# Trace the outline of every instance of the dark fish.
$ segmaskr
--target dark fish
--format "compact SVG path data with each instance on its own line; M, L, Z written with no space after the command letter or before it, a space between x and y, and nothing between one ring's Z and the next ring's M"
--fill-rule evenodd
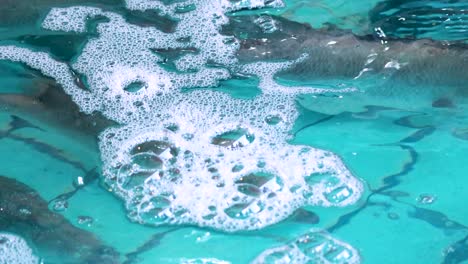
M0 176L0 230L14 233L19 235L32 243L46 262L55 260L61 263L104 263L108 264L115 263L119 263L118 253L111 247L105 245L91 233L87 231L79 229L70 223L61 215L53 212L49 210L47 202L41 198L39 194L25 184L10 178Z

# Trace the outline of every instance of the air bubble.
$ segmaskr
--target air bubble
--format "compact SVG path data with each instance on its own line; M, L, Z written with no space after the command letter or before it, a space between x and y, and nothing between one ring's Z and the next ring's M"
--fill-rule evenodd
M265 122L269 125L273 125L272 126L279 124L282 120L281 116L277 115L269 115L265 118Z
M240 128L238 129L222 133L212 138L211 142L212 144L224 147L231 148L241 148L253 143L253 142L255 138L254 134L248 131L247 129Z
M429 194L422 194L418 197L417 201L422 204L431 204L436 201L436 196Z
M169 152L171 156L177 156L177 150L175 146L169 142L158 140L151 140L153 141L149 141L141 143L132 148L130 152L131 155L136 155L134 154L149 152L149 153L153 153L156 155L163 155L163 153Z
M334 204L339 204L343 202L347 199L353 194L351 189L345 186L341 186L330 191L324 193L325 196L328 201Z
M54 200L52 205L52 209L57 212L62 212L66 210L67 210L69 205L67 200L61 199L56 199L58 200Z
M94 220L92 217L86 216L78 216L78 220L77 221L79 225L85 225L89 227L93 224Z
M232 172L238 172L243 171L241 170L245 167L241 164L239 164L235 165L232 169Z
M135 93L141 90L142 89L146 88L146 84L143 82L139 81L136 81L129 84L124 87L124 90L131 93Z
M161 168L163 163L162 161L157 155L148 153L140 153L132 157L132 168L136 170L140 170L144 171L151 170L156 170ZM135 169L135 166L139 166L137 167Z
M150 223L156 223L163 222L171 216L171 214L168 210L172 202L166 197L160 196L156 196L149 201L142 204L140 211L141 211L140 215L141 219Z

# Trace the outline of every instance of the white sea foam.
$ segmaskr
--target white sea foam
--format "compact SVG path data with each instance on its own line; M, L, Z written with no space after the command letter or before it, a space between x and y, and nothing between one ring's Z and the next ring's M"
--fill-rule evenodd
M343 206L356 201L361 191L361 185L334 154L309 147L288 145L285 140L297 114L291 97L284 96L264 95L252 100L236 100L223 93L202 90L184 94L183 103L160 105L160 110L151 118L151 122L130 124L124 127L107 129L100 137L100 144L108 182L121 196L125 197L132 218L145 223L164 223L195 224L230 231L256 229L282 220L296 209L304 205ZM281 121L274 125L266 121L271 116L280 116Z
M97 111L122 125L109 128L100 135L100 146L106 183L125 201L131 219L146 224L191 224L229 231L258 229L282 220L303 205L330 206L345 206L356 201L362 193L362 183L353 176L337 156L330 152L308 147L288 144L289 134L298 115L295 105L295 95L302 93L315 93L325 91L308 87L284 87L274 81L273 75L299 61L270 63L264 62L240 65L235 56L239 46L237 39L219 34L220 27L227 22L226 12L269 5L275 7L280 6L279 1L206 1L198 0L166 5L156 1L127 0L127 8L135 10L155 9L179 21L174 33L165 33L156 29L127 23L122 16L93 7L53 8L44 20L43 27L50 30L86 32L86 21L98 16L108 17L108 21L97 24L98 38L90 39L72 66L56 61L47 54L12 46L0 47L0 59L23 62L57 80L83 111L90 113ZM181 93L182 88L214 87L221 80L230 79L232 71L258 76L262 93L253 99L235 99L226 94L209 90L196 90ZM161 50L193 50L173 60L174 69L168 71ZM87 91L79 88L79 76L86 76Z
M27 244L25 240L20 237L12 234L6 233L0 233L0 264L13 264L11 263L20 264L39 264L41 260L34 255L32 250Z
M179 263L182 264L231 264L231 262L226 261L213 258L198 258L194 259L181 259Z

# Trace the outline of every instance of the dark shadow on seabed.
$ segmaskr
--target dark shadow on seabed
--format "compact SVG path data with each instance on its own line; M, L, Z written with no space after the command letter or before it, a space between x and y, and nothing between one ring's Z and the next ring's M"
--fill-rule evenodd
M34 245L40 253L40 256L45 258L52 263L56 262L65 263L110 263L119 263L119 257L117 252L111 247L105 245L93 234L87 231L77 228L71 224L61 215L49 210L47 201L43 200L34 190L22 183L10 178L4 176L0 176L0 208L2 209L0 215L0 230L9 232L20 235Z
M451 219L441 212L408 203L400 200L403 197L409 196L410 194L393 190L397 187L404 181L406 176L413 171L418 164L419 154L412 145L430 136L436 131L437 127L429 124L419 124L411 118L429 114L423 113L411 113L393 121L393 125L406 127L416 131L395 143L389 144L383 144L380 146L393 146L401 149L408 153L408 159L401 166L400 171L392 174L383 176L381 179L382 184L379 187L369 188L370 192L358 208L338 218L336 222L325 229L332 233L351 223L353 219L369 207L384 206L388 209L393 206L388 203L383 204L372 200L374 196L383 196L388 197L391 201L402 204L408 207L408 217L420 220L425 222L436 228L448 233L456 231L468 232L468 226ZM316 125L328 122L339 116L345 116L348 121L352 122L352 119L364 116L368 116L370 112L379 111L403 111L398 109L373 107L366 107L367 111L359 113L343 113L339 115L325 115L317 113L316 121L297 128L295 135L307 129L313 129ZM443 263L459 263L468 260L467 252L468 248L465 238L448 246L444 253ZM373 112L372 116L376 115Z

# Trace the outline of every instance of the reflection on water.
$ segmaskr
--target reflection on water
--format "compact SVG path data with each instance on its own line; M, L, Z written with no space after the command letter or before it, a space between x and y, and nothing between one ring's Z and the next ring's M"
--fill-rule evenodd
M395 263L459 263L466 260L466 222L463 147L467 139L467 53L465 45L447 41L464 40L465 3L454 1L363 1L359 4L342 1L161 1L129 0L124 3L80 1L65 4L52 1L14 3L6 0L0 12L0 141L1 174L0 200L0 263L37 263L41 258L47 263L66 257L67 263L277 263L340 263L377 262L392 258ZM307 21L313 26L293 21Z

